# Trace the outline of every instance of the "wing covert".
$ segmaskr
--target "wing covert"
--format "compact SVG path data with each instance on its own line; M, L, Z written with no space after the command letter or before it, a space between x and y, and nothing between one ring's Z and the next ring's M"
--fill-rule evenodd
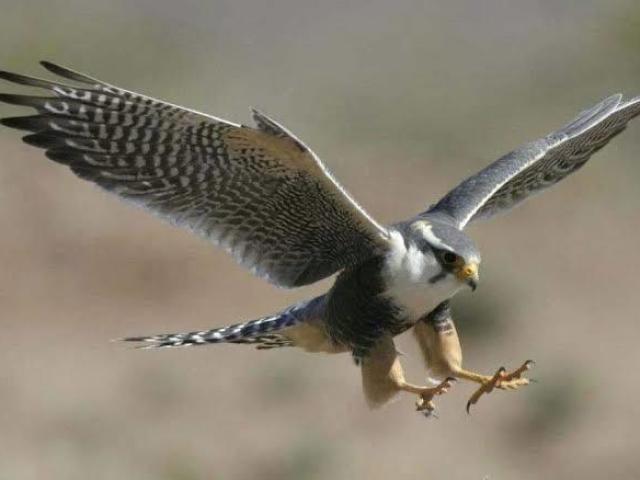
M0 101L35 108L37 115L1 119L4 125L33 132L23 138L25 142L45 149L48 158L68 166L75 174L152 211L180 226L187 227L229 251L241 264L277 285L291 287L309 284L365 259L386 247L387 231L373 220L338 184L313 152L280 125L262 114L253 112L258 129L238 125L201 113L128 91L47 62L41 62L52 73L81 84L76 86L0 71L0 78L15 83L49 90L49 97L0 94Z

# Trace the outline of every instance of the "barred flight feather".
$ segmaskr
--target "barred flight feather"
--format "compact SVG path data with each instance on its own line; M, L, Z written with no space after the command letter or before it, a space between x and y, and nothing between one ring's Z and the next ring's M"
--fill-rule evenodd
M459 228L463 228L468 222L488 218L512 208L530 196L534 195L555 184L582 167L592 156L626 128L628 122L640 114L640 96L623 102L622 95L618 94L605 99L595 106L580 113L578 117L561 129L511 152L464 181L452 190L435 205L421 215L429 213L443 213L454 219Z
M290 287L312 283L379 253L388 247L386 230L375 222L339 185L316 156L299 140L275 121L254 110L253 115L257 129L239 125L122 89L48 62L41 62L48 71L80 85L74 86L2 71L0 78L10 82L48 90L52 96L0 94L0 102L35 108L37 115L1 119L3 125L32 132L23 138L26 143L46 150L47 157L70 168L75 174L152 211L180 226L185 226L225 248L241 263L257 274L281 286Z

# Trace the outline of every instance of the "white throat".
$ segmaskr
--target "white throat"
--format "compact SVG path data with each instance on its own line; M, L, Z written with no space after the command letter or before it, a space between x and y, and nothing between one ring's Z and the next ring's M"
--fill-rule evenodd
M453 276L449 275L432 284L428 281L441 272L441 268L435 258L424 254L412 244L407 248L401 233L397 231L390 231L392 247L387 255L383 271L383 277L389 287L384 295L386 296L404 310L409 320L415 321L432 310L443 301L453 296L463 285Z

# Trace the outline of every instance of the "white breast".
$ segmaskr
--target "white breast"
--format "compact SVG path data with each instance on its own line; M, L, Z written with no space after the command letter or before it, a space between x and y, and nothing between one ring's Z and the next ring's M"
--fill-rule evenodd
M387 290L384 295L405 311L409 320L415 321L435 308L438 304L454 295L462 286L451 274L435 283L430 283L429 280L441 272L441 268L433 256L423 254L419 249L412 245L407 248L400 232L391 231L392 247L388 253L383 271L383 277L388 286Z

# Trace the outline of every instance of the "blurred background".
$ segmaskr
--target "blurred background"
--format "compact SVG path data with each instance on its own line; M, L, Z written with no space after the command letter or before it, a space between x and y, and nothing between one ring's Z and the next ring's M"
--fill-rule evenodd
M538 383L518 392L498 392L482 399L469 417L463 408L474 387L462 382L438 402L439 420L427 420L414 412L414 398L404 395L381 411L368 412L360 390L360 376L348 355L325 357L289 349L261 352L242 346L140 352L108 340L126 335L210 328L267 314L326 289L331 281L296 291L279 290L253 277L216 248L74 178L65 168L46 161L41 152L20 143L18 132L0 129L0 478L16 480L134 479L444 479L639 478L640 419L638 283L640 267L640 120L636 122L579 173L510 214L469 229L483 251L482 286L475 294L460 294L455 303L467 367L488 373L535 358ZM0 68L44 76L36 61L47 58L126 88L247 124L249 105L275 116L313 147L353 195L382 223L416 214L462 179L513 148L563 125L580 111L612 93L640 94L640 7L636 0L511 1L276 1L214 0L2 1ZM400 340L409 379L422 383L426 374L410 335ZM27 112L0 104L1 117ZM7 84L1 91L26 91Z

